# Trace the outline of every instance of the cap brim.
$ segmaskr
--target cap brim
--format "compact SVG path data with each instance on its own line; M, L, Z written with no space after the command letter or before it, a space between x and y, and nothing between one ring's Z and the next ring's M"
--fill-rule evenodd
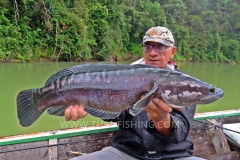
M168 40L165 40L157 38L146 38L146 40L145 38L141 44L142 45L147 42L157 42L167 46L171 46L173 45L170 45L174 43Z

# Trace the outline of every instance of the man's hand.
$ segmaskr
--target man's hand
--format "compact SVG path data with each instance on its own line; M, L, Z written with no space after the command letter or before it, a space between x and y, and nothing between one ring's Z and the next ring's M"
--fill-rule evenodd
M155 127L159 133L163 135L167 135L173 133L172 122L170 115L170 112L172 112L172 107L165 103L160 99L156 98L152 98L152 100L148 105L146 109L146 110L148 116L153 122L155 126ZM179 111L183 111L182 109L178 109Z
M164 121L169 119L170 117L169 113L172 111L172 108L165 103L160 99L156 98L153 98L151 102L148 105L146 109L147 114L149 118L153 121Z
M72 120L76 121L77 120L80 118L81 118L85 117L87 113L86 112L84 109L84 106L82 105L72 105L68 107L65 111L65 118L67 121Z

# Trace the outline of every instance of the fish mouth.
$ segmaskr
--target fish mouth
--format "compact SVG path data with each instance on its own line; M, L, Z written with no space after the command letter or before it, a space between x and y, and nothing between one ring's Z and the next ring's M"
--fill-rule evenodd
M224 95L224 93L222 89L215 87L209 87L209 94L206 96L200 99L200 101L208 103L213 102L217 100L222 98Z

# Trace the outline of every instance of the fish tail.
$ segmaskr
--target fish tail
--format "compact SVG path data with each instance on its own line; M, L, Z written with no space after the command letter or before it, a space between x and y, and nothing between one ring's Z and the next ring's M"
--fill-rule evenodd
M21 125L21 126L25 127L30 126L33 122L37 120L43 112L42 112L37 109L37 105L34 96L36 89L32 89L28 90L25 90L20 92L17 97L17 112L19 121Z

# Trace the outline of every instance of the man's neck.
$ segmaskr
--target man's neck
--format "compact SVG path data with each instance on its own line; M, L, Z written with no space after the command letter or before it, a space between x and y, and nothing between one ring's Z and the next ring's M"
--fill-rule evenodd
M132 63L131 65L134 64L145 64L145 62L143 58L140 59ZM176 69L175 68L173 64L167 64L166 69L172 70Z

